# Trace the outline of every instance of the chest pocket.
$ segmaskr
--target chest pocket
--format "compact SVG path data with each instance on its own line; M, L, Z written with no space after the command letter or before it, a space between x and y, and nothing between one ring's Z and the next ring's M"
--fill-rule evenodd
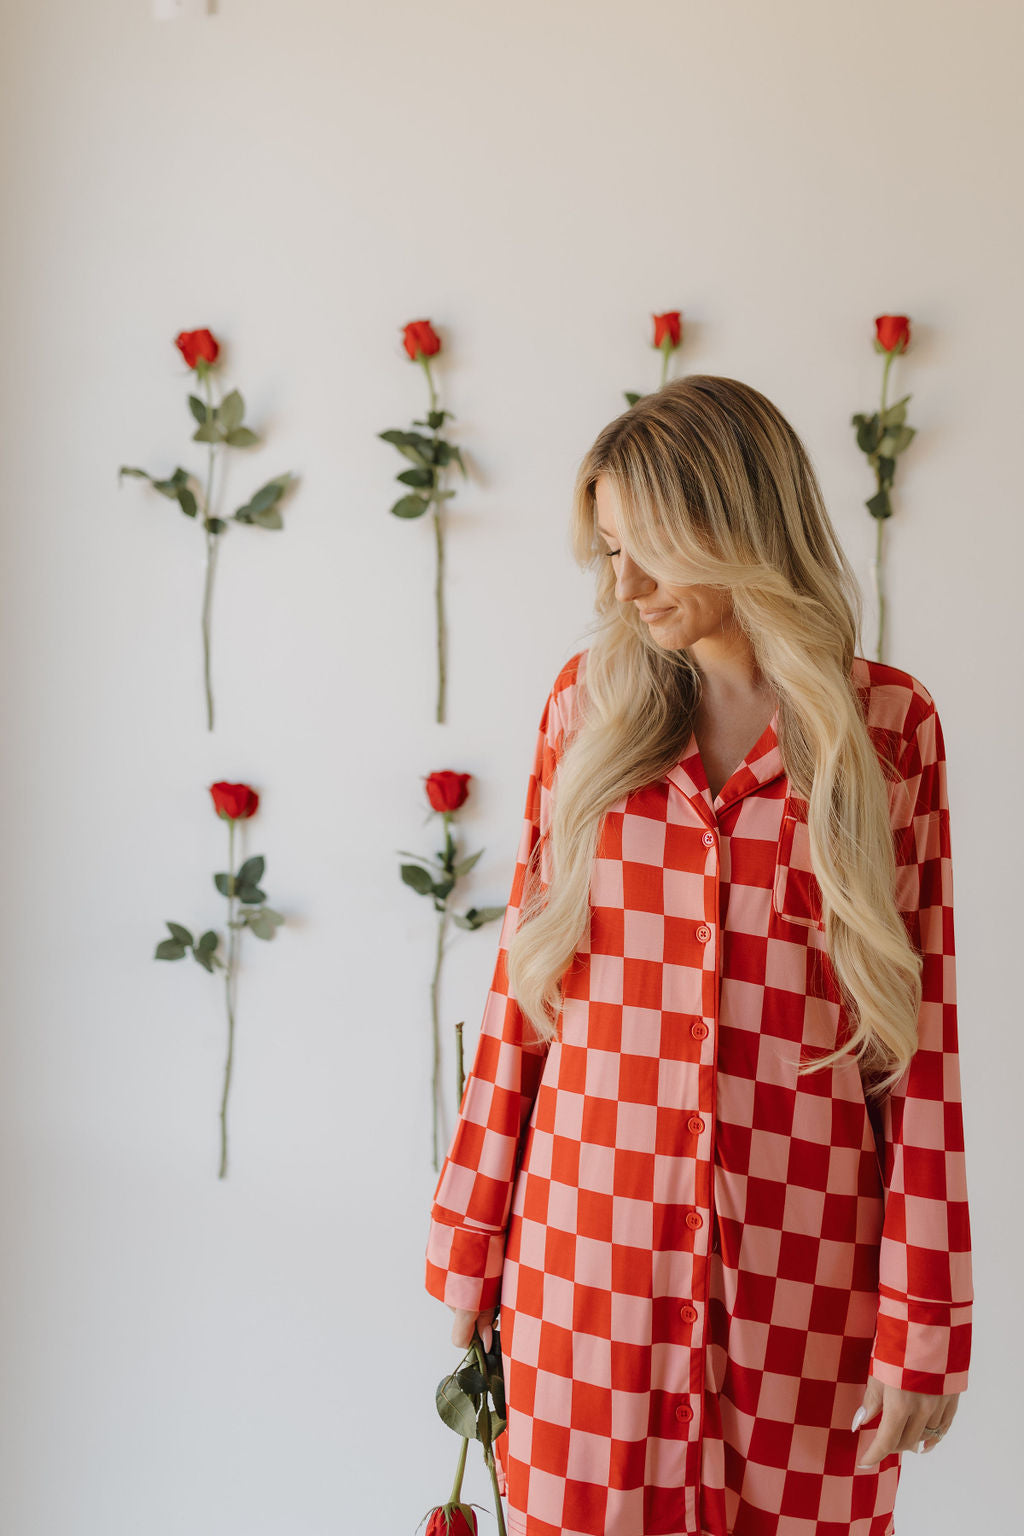
M821 891L811 860L806 799L790 796L785 800L779 840L772 896L772 909L786 921L823 929Z

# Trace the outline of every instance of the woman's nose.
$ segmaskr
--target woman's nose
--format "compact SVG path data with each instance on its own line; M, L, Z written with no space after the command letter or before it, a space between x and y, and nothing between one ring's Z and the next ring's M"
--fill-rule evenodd
M617 601L624 602L634 600L638 597L653 590L657 585L623 550L615 588Z

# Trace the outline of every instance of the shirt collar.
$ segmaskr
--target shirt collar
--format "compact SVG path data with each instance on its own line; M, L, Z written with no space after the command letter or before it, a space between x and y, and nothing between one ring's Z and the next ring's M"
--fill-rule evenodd
M778 712L777 708L768 725L727 781L717 799L712 799L695 734L693 730L680 760L667 773L667 779L689 799L700 807L704 819L712 822L734 803L764 786L785 772L777 736Z

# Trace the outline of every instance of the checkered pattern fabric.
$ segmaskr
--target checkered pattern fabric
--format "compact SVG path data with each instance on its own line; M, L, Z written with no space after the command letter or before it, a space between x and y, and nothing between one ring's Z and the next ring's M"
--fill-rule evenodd
M430 1213L426 1289L451 1306L481 1310L499 1301L509 1426L497 1444L510 1533L528 1536L891 1536L901 1453L857 1470L880 1421L850 1430L868 1378L936 1395L966 1388L973 1297L957 1039L952 882L943 739L932 695L906 671L857 657L854 668L875 749L900 769L889 790L901 909L924 964L918 1052L882 1107L869 1106L856 1062L797 1078L796 1065L842 1044L848 1021L824 946L819 887L811 869L805 802L790 793L773 720L716 797L710 792L694 736L670 773L613 805L604 818L592 879L590 935L566 973L558 1038L539 1047L509 990L505 959L522 898L526 858L540 839L544 882L553 775L573 718L586 651L560 670L541 718L516 869L475 1055Z

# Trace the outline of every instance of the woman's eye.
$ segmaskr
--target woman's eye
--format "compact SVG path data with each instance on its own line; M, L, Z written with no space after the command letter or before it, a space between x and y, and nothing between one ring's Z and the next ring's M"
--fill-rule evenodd
M622 552L619 550L612 550L610 551L605 551L604 554L610 558L616 556Z

